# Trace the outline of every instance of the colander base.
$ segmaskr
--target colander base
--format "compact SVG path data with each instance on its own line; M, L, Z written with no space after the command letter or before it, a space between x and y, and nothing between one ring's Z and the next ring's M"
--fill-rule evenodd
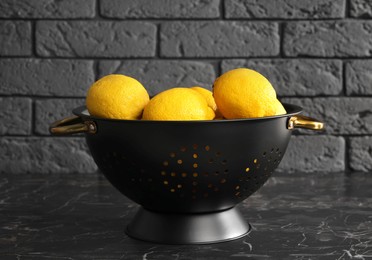
M248 234L251 230L251 226L245 220L237 208L235 207L222 211L210 213L186 214L172 214L155 212L140 208L126 230L127 235L133 238L145 241L166 244L206 244L223 242L240 238Z

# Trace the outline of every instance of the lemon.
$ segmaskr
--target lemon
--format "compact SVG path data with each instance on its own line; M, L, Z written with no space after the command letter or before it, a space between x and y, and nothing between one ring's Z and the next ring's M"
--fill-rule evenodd
M213 87L213 95L218 108L224 117L228 119L241 118L246 118L270 116L275 115L277 111L276 93L270 82L262 75L254 70L243 68L238 68L225 73L215 80ZM284 112L281 109L279 113Z
M86 105L88 110L91 115L104 118L117 119L139 119L145 106L149 101L149 96L146 90L139 81L133 78L119 74L111 74L102 78L97 81L89 88L86 99Z
M215 112L217 110L217 106L213 97L213 93L210 91L204 88L198 86L194 86L190 88L200 93L203 96L207 102L208 106L212 108Z
M219 111L213 96L213 94L211 91L204 88L197 86L192 87L190 88L200 93L206 100L208 104L208 106L212 108L215 113L215 119L220 119L223 117L221 113Z
M196 91L189 88L174 88L161 92L151 99L144 109L143 115L142 119L147 120L211 120L214 118L215 114L212 108L209 107L207 102L203 96Z
M275 108L275 114L273 115L282 115L287 113L284 107L281 102L277 99L276 100L272 102L272 104Z

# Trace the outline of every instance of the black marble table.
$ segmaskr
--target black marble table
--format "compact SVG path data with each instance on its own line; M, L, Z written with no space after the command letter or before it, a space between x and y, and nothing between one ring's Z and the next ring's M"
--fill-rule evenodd
M31 175L0 175L0 259L150 259L322 259L372 259L372 174L352 174L348 175L340 174L287 176L274 175L267 184L252 196L239 205L245 217L254 227L249 236L230 242L207 245L182 246L162 245L138 241L127 237L124 232L125 228L138 207L119 193L100 175L90 175L48 176L35 174Z

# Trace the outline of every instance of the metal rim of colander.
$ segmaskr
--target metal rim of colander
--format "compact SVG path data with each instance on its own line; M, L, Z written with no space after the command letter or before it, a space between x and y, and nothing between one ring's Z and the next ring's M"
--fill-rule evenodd
M282 103L286 110L290 109L290 113L280 115L263 117L253 118L226 119L220 120L190 120L186 121L180 120L168 120L164 121L160 120L143 120L113 119L103 118L97 117L90 115L87 110L86 106L80 106L76 108L72 111L74 115L95 120L117 122L124 122L157 123L170 123L183 124L187 124L194 123L192 124L219 123L235 122L252 121L256 121L272 119L287 117L290 117L298 114L303 111L302 107L295 105L286 103Z

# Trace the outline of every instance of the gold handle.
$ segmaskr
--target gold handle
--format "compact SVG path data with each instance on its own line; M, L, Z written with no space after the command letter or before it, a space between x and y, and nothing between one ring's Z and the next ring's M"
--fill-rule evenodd
M96 133L97 129L96 124L92 121L86 121L82 122L81 118L77 116L72 116L57 121L51 124L49 130L52 135L67 135L79 133Z
M290 129L299 128L303 128L313 130L323 130L324 128L324 123L317 120L313 118L308 117L301 115L296 115L289 118L289 119L287 128Z

